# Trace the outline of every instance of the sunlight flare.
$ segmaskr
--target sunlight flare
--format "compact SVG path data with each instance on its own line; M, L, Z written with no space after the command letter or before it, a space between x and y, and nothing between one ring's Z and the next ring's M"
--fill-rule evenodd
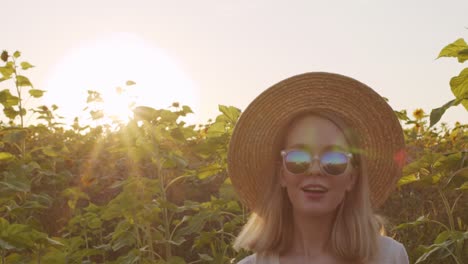
M131 109L136 106L143 105L155 108L167 108L174 102L188 105L197 112L199 105L199 93L193 82L181 68L176 61L164 51L153 46L138 36L127 33L116 33L105 37L81 43L66 54L55 66L46 80L45 88L48 92L46 99L46 104L56 103L59 107L59 113L69 118L66 122L70 124L73 117L79 117L81 122L91 125L93 121L90 115L90 107L86 105L87 91L98 91L102 96L103 101L101 105L106 119L99 122L109 122L113 119L127 121L132 114Z

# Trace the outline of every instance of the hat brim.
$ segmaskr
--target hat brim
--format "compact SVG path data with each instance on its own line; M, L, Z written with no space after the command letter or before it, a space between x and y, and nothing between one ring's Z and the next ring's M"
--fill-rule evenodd
M307 112L321 113L330 116L335 116L349 124L360 137L360 147L365 153L361 158L366 166L372 206L376 208L382 205L396 186L396 182L401 177L404 154L404 140L402 128L393 110L381 96L363 83L343 75L321 72L314 72L294 76L278 83L266 90L253 100L241 115L234 129L228 151L228 172L234 187L238 193L242 202L251 209L255 208L259 195L263 194L267 185L271 183L271 177L275 177L277 168L275 165L279 156L278 147L278 136L286 127L294 117Z

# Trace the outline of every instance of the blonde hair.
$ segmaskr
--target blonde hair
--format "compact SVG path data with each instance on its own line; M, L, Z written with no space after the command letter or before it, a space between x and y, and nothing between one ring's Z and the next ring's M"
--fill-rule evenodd
M334 255L345 260L361 263L371 261L378 250L379 222L378 218L374 215L369 197L369 191L366 168L358 153L356 156L359 173L353 188L345 196L337 210L330 237L329 248ZM275 177L271 177L267 189L263 194L259 194L257 205L252 211L249 219L234 242L234 247L237 251L242 248L262 254L279 253L285 252L292 243L294 231L292 207L285 189L280 186L279 182L280 164L278 167ZM325 116L321 113L319 116L325 117L335 123L343 132L348 143L353 148L359 146L359 138L343 121L335 117ZM280 141L284 140L287 127L279 135ZM305 113L291 120L290 124L300 118L311 113Z

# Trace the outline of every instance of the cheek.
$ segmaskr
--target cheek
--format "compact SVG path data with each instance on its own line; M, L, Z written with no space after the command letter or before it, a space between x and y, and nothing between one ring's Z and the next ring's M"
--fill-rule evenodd
M336 178L330 181L330 186L334 191L334 193L341 195L339 196L344 196L345 193L353 188L353 178L351 175L347 175L341 178Z
M290 200L295 200L295 198L298 194L301 181L301 180L300 176L296 175L289 175L286 173L282 175L280 181L281 186L285 188L286 188L287 194L289 196Z
M333 178L333 184L338 187L343 188L345 188L350 185L352 181L352 177L351 174L345 174L347 175L343 175Z
M300 184L302 180L300 176L296 175L290 175L286 173L284 173L281 178L280 183L282 187L286 187L287 189L291 189L295 188L300 185Z
M288 197L293 207L301 207L302 201L301 195L301 191L297 188L297 186L290 182L285 186L286 188L286 194Z

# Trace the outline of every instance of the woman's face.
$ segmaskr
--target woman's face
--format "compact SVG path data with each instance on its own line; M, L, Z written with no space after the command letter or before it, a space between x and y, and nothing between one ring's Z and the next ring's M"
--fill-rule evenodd
M288 196L295 211L309 215L318 216L326 215L334 212L342 201L346 192L352 190L355 180L354 171L350 163L345 173L338 175L329 175L321 171L319 161L315 159L312 164L305 173L299 174L292 174L282 166L280 184L286 188ZM284 149L305 149L311 152L312 156L320 155L331 148L348 149L348 145L342 132L334 123L327 119L317 116L310 115L298 120L293 124L287 134Z

